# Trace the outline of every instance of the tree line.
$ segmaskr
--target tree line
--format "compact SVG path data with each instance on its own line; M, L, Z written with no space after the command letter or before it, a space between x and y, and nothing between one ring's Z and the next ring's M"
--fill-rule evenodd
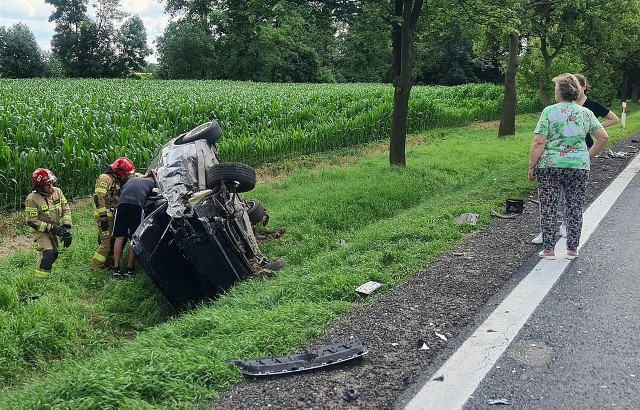
M226 79L265 82L392 82L392 30L397 0L274 0L252 1L222 0L166 0L165 11L175 17L156 41L158 65L152 68L156 77L166 79ZM594 91L602 99L637 97L640 90L640 5L637 0L523 0L508 2L469 0L434 0L427 3L417 24L413 41L412 79L414 84L455 85L476 82L503 83L509 52L509 35L517 34L518 79L522 86L539 88L544 102L550 102L548 80L559 71L584 72L594 85ZM49 19L56 24L50 52L41 52L29 28L21 22L9 28L0 27L0 76L16 78L48 76L103 78L124 77L148 69L144 59L151 54L144 25L138 16L128 16L120 10L120 0L98 0L93 3L95 19L87 15L88 0L44 0L55 8Z
M138 15L130 16L120 10L120 0L96 0L93 4L95 18L91 19L87 14L88 0L44 0L55 8L48 21L55 22L55 30L51 43L51 51L43 52L38 45L32 32L24 23L18 23L8 28L0 27L0 77L17 78L49 77L118 78L130 76L135 72L143 70L146 65L145 58L151 54L147 41L146 28Z
M551 78L562 72L584 73L592 85L591 97L609 105L614 98L637 100L640 95L640 0L432 0L428 2L420 0L164 0L165 12L174 18L155 42L158 64L152 71L155 77L163 79L224 79L263 82L319 83L324 82L378 82L394 84L394 105L390 141L390 163L403 165L409 93L413 84L452 85L479 82L504 83L505 93L499 136L515 133L516 86L537 90L543 103L550 104L553 98ZM56 8L49 19L56 24L50 53L40 53L28 28L20 23L8 29L0 28L0 77L55 75L74 77L126 77L146 68L145 58L150 52L146 45L146 30L138 16L128 18L120 9L120 0L95 0L95 20L86 15L88 0L44 0Z

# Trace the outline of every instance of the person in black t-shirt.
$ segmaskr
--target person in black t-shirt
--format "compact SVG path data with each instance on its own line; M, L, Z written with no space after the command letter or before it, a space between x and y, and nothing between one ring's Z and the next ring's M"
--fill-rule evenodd
M620 120L616 114L596 101L588 98L586 94L590 90L590 86L584 75L580 74L573 75L578 79L583 91L576 103L590 110L599 118L606 118L602 125L605 128L618 123ZM590 149L594 142L591 135L587 133L586 139L587 147Z
M154 171L149 171L143 178L138 177L130 179L125 183L120 194L115 216L113 232L114 240L114 261L113 274L114 278L120 279L123 275L120 271L120 261L125 241L130 239L144 218L144 206L147 199L151 194L156 185ZM125 276L131 276L134 272L134 261L135 255L130 245Z

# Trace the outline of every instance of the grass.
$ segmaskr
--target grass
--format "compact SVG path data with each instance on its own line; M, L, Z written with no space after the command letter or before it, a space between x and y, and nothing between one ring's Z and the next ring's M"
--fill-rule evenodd
M174 312L145 274L128 281L112 281L106 274L88 269L96 242L90 207L74 209L74 246L62 252L50 276L40 281L33 275L34 253L29 250L18 250L0 259L0 409L43 408L192 408L242 380L241 374L225 362L230 358L244 359L293 353L313 337L322 336L330 324L359 304L373 302L375 296L363 300L353 289L370 279L383 283L383 292L403 282L441 254L461 242L469 232L490 223L490 210L502 210L506 198L526 198L536 185L527 180L528 153L537 115L518 116L517 135L498 140L495 125L439 129L410 138L407 150L407 168L389 167L386 145L370 145L273 164L263 172L272 176L245 197L262 201L271 217L269 229L285 229L284 237L260 245L269 258L285 257L290 265L272 277L241 282L217 300L181 315ZM626 129L610 128L611 144L640 129L639 104L631 105ZM479 226L457 225L453 219L465 212L480 214ZM43 295L38 300L20 301L22 296Z

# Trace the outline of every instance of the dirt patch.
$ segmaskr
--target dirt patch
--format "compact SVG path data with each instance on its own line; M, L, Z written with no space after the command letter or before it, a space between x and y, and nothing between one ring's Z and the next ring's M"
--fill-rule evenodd
M396 400L407 388L416 383L425 370L444 360L464 338L469 331L467 327L497 292L537 261L536 255L542 245L532 245L530 241L539 231L538 204L525 200L523 212L513 219L496 217L488 227L469 236L461 246L443 255L408 282L382 295L370 306L362 306L341 318L340 322L329 330L326 338L311 341L308 348L315 348L348 340L355 337L360 339L370 352L362 358L310 372L260 378L250 377L204 406L218 409L335 409L352 408L377 410L392 408ZM627 165L639 146L631 137L611 148L613 152L625 151L631 154L624 158L616 158L605 155L593 161L586 201L592 202ZM342 396L352 389L360 395L350 402ZM435 334L444 335L447 341ZM428 349L420 349L425 343Z
M0 257L15 251L31 247L33 245L33 241L30 235L31 229L26 226L25 221L25 215L23 211L16 211L18 212L7 213L0 216ZM92 198L82 198L72 203L72 213L79 212L84 212L93 207Z

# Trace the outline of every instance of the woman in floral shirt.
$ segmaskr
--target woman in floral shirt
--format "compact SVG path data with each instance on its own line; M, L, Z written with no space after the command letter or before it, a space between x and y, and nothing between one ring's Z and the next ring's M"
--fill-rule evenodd
M590 160L600 152L608 139L608 135L592 112L575 103L580 93L579 81L571 74L564 74L554 78L556 104L546 107L543 111L534 132L535 136L532 142L529 165L529 180L538 179L538 193L540 201L540 222L542 229L544 250L539 253L540 258L555 259L555 245L556 219L559 191L564 188L565 193L567 224L567 259L575 259L578 255L577 249L579 244L582 226L582 212L590 166ZM597 139L590 151L586 146L585 136L590 133Z

